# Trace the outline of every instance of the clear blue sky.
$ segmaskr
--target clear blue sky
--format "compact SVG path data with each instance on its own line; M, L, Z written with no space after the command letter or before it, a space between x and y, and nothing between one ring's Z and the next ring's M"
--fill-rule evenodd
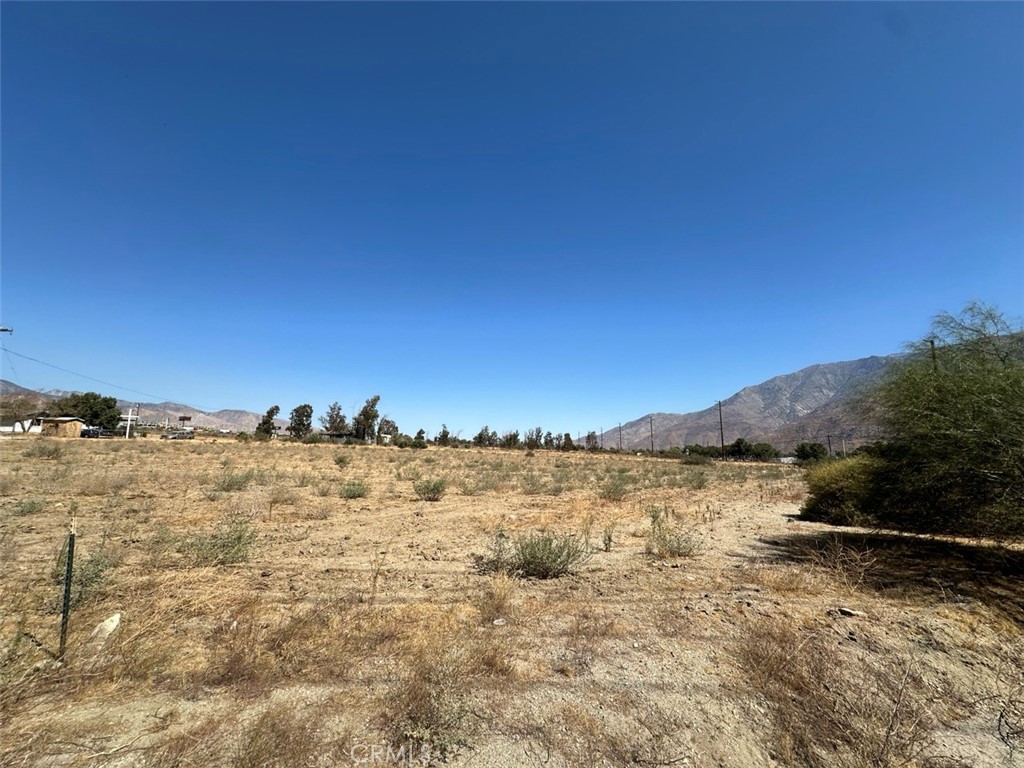
M16 330L2 341L13 351L123 386L205 408L314 405L318 416L335 399L347 410L375 393L403 431L530 428L585 432L656 411L698 410L742 387L810 364L893 352L926 332L931 315L980 298L1017 317L1024 313L1024 3L565 4L2 3L2 323ZM24 386L127 393L3 354L1 375Z

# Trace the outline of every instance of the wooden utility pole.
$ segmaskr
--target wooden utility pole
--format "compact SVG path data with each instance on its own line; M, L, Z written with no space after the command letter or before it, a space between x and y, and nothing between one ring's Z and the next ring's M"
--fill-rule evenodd
M724 423L722 413L722 401L718 401L718 405L720 421L720 430L721 452L721 456L723 460L725 457L724 426Z
M831 458L832 454L832 450L831 435L829 434L827 435L828 449L828 454Z
M653 415L649 416L650 430L650 438L651 450L652 456L654 453L654 443L653 420Z

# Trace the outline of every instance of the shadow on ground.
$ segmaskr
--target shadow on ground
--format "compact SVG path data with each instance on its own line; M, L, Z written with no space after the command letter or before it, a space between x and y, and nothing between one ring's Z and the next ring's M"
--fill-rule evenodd
M915 535L832 529L761 539L767 550L763 558L765 562L810 563L838 570L850 586L871 591L884 596L952 603L979 602L1024 628L1024 550L996 544L968 542Z

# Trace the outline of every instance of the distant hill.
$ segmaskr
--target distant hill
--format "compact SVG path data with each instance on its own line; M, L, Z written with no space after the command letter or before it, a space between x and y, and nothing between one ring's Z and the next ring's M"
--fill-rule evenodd
M209 413L183 404L168 402L160 403L139 403L141 419L144 423L166 423L172 426L179 426L178 416L192 416L191 426L220 430L225 429L233 432L253 430L261 419L263 414L234 409L227 409ZM31 397L39 400L41 407L46 403L73 393L61 390L54 390L39 392L25 388L8 381L0 379L0 397ZM125 413L129 407L135 408L137 401L129 401L118 399L118 405ZM276 419L275 423L284 429L288 424L288 420Z
M43 401L57 399L55 396L22 387L6 380L0 379L0 397L25 397L37 399Z
M845 439L851 446L876 438L877 429L854 410L853 401L858 392L878 380L891 358L875 356L852 361L813 365L796 372L775 377L757 385L746 387L722 402L722 420L727 445L741 436L751 442L769 442L784 450L790 450L802 440L824 441L832 434L836 447ZM697 444L717 445L720 441L718 405L693 413L652 413L622 425L623 449L642 449L650 447L652 417L655 448ZM619 438L617 426L605 431L604 441L607 448L617 446Z

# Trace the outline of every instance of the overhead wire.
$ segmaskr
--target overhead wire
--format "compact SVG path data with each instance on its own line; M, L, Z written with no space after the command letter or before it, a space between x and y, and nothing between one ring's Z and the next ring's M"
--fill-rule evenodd
M127 387L80 373L9 349L5 346L0 345L0 349L8 355L14 355L20 358L33 362L97 383L135 394L155 399L160 402L178 402L172 398ZM189 407L208 412L215 409L209 409L191 404Z

